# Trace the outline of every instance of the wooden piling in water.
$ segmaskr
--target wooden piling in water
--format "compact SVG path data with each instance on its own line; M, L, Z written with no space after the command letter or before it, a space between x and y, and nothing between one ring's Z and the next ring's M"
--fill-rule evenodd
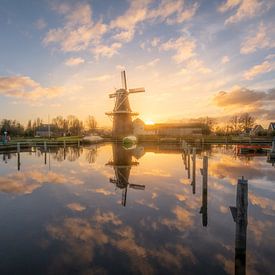
M193 161L192 170L192 186L193 194L197 193L196 192L196 148L194 147L192 151L192 163Z
M208 215L207 210L208 212L208 205L207 207L208 201L207 203L208 197L207 191L208 187L208 158L209 157L205 156L203 158L203 168L201 169L202 179L202 206L200 212L202 215L202 223L204 227L206 227L208 223Z
M237 186L236 203L235 207L230 206L231 213L236 224L235 231L235 274L246 274L246 245L247 223L247 219L248 197L248 181L243 177L238 180Z
M190 145L188 145L187 148L187 161L188 163L187 162L188 170L188 179L190 179Z

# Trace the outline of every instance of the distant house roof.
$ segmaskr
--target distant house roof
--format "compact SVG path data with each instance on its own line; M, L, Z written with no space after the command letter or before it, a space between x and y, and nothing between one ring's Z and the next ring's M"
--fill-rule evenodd
M146 123L142 122L144 121L139 118L137 118L132 122L135 124L143 124L143 125Z
M269 125L269 130L274 131L275 131L275 122L271 122Z
M250 134L255 134L264 130L265 129L261 126L263 125L255 125L254 128L251 129Z

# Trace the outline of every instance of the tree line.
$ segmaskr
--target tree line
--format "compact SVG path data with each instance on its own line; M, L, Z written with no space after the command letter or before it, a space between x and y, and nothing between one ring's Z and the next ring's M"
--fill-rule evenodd
M60 135L80 135L85 133L90 133L96 130L98 124L94 116L90 115L84 120L82 120L77 117L73 115L70 115L66 117L58 116L52 119L50 123L50 128L52 132L56 132ZM24 127L19 121L15 120L6 119L2 119L0 123L1 134L7 131L10 136L25 136L32 137L36 135L36 131L42 128L46 123L39 117L33 120L28 120L27 125Z

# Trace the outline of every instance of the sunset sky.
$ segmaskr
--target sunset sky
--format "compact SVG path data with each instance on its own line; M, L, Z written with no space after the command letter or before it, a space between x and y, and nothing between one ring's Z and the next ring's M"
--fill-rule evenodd
M94 115L101 126L111 124L104 112L112 110L114 102L107 95L121 86L120 71L126 68L129 88L145 87L146 93L131 95L130 101L133 111L140 112L140 117L146 121L164 122L203 116L220 117L227 119L230 115L247 111L263 121L275 120L275 0L199 0L195 1L185 0L112 0L61 1L47 0L43 1L29 0L0 0L0 118L18 119L24 123L29 119L40 117L47 121L48 114L52 116L73 114L83 119L89 115Z

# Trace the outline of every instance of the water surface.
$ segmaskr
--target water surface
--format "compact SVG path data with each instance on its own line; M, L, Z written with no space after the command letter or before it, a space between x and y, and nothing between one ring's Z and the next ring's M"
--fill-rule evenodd
M0 274L178 274L234 274L235 270L242 274L274 274L275 266L275 168L267 161L267 155L238 155L235 146L214 146L206 148L197 147L195 170L192 157L182 150L171 145L156 146L146 145L127 150L119 145L109 144L82 148L51 148L49 152L37 151L20 153L19 166L17 153L1 154L0 175ZM246 209L242 208L241 222L234 222L229 206L236 206L237 182L241 176L248 180L248 204ZM208 171L203 185L203 173ZM203 170L203 158L207 159Z

